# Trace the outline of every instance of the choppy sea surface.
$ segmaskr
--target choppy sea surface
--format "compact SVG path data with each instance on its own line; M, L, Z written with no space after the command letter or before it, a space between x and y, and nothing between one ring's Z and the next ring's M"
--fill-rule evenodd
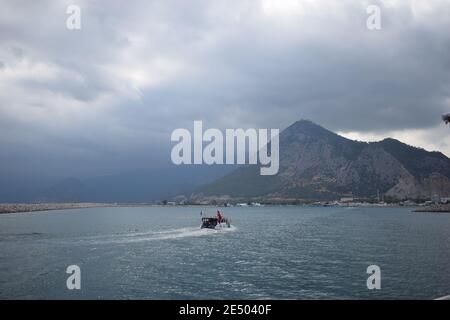
M436 213L413 213L410 208L353 208L331 207L268 207L221 208L232 221L232 228L219 231L200 229L200 207L122 207L67 210L0 215L0 299L105 299L376 299L431 299L450 294L450 214ZM81 270L81 290L68 290L66 267L77 264ZM366 272L369 265L378 265L381 270L381 290L368 290L366 283L369 276ZM208 207L207 212L213 214L215 209Z

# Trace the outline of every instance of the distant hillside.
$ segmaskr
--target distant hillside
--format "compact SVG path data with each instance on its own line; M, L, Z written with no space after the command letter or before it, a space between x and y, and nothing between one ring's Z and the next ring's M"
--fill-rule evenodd
M332 200L351 195L358 197L377 197L378 194L397 199L426 199L435 194L442 196L450 196L450 159L439 152L430 152L410 146L393 139L386 139L380 142L368 143L349 140L307 120L300 120L284 130L280 135L280 170L276 176L260 176L258 166L248 166L242 167L219 179L195 190L193 198L215 197L250 198L288 198L316 200Z
M48 202L115 202L122 203L145 202L152 202L157 200L168 199L202 184L208 183L228 173L233 169L232 166L176 166L174 165L166 168L159 168L144 170L139 170L128 172L102 176L93 177L85 179L68 178L38 193L39 194L29 201Z
M0 183L0 202L150 202L169 198L182 194L189 195L194 199L215 198L268 199L332 200L347 196L374 198L378 195L398 199L428 199L434 195L450 197L450 159L439 152L431 152L410 146L393 139L370 143L360 142L347 139L309 121L301 120L284 130L280 135L280 172L274 176L261 176L258 166L172 166L114 174L83 179L69 178L45 188L40 187L47 182L36 179L21 181L3 179Z

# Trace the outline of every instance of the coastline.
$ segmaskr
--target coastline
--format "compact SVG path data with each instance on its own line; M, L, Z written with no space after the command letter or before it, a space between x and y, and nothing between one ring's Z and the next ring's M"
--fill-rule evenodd
M28 212L45 211L56 210L77 209L99 207L111 207L118 206L117 204L109 203L38 203L30 204L10 203L0 204L0 214L23 213Z
M224 205L207 203L171 204L137 203L100 203L82 202L78 203L74 202L75 203L0 203L0 214L27 213L34 212L60 210L91 208L102 207L136 207L149 206L170 207L174 206L193 207L218 207L235 206L240 207L244 206L242 203ZM336 206L343 207L372 207L376 208L391 207L411 207L412 212L446 213L450 212L450 205L440 204L442 205L423 206L419 207L416 205L407 206L398 204L360 203L273 203L261 204L257 203L257 205L248 203L244 207L274 206L301 206L324 207Z
M153 207L171 207L175 206L194 207L217 207L214 205L203 205L199 204L179 205L164 204L142 203L81 203L83 202L78 203L74 202L75 203L0 203L0 214L28 213L33 212L49 211L58 210L81 209L88 208L105 207L142 207L146 206Z
M78 203L74 202L75 203L0 203L0 214L26 213L47 211L77 209L103 207L142 207L144 206L159 207L227 207L219 204L204 203L172 204L135 203L98 203L82 202ZM235 207L246 207L277 206L301 206L324 207L336 206L345 207L375 207L382 208L387 206L391 207L400 205L386 205L363 203L332 204L304 203L288 203L250 204L244 206L241 202L233 205L229 204L226 206ZM428 210L422 209L422 210L426 211Z
M414 212L420 212L427 213L425 212L432 213L450 213L450 204L442 204L438 205L434 205L427 207L425 207L414 210Z

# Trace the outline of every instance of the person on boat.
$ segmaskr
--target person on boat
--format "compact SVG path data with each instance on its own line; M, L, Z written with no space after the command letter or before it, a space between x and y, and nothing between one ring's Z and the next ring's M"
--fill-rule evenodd
M219 224L222 220L222 216L223 217L220 212L221 211L217 210L217 216L218 222Z

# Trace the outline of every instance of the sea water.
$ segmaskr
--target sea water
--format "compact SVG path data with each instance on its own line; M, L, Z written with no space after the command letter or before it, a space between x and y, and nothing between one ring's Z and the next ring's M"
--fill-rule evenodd
M223 208L224 215L232 219L232 228L220 230L200 229L200 207L122 207L64 210L0 215L0 298L47 299L261 299L431 299L450 294L450 214L438 213L415 213L409 208L356 208L334 207L268 206L241 208ZM381 271L381 290L368 290L366 269L370 265L378 265ZM66 268L71 265L78 265L81 271L81 290L68 290ZM215 208L206 208L212 215Z

